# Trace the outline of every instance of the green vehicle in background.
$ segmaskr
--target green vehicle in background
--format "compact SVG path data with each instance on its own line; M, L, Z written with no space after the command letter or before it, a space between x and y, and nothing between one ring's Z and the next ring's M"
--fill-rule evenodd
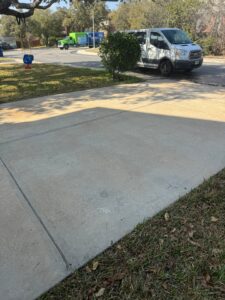
M86 46L88 41L87 38L87 33L83 32L72 32L65 38L58 41L58 48L60 48L60 50L64 50L62 49L68 50L70 46L76 47L77 46Z

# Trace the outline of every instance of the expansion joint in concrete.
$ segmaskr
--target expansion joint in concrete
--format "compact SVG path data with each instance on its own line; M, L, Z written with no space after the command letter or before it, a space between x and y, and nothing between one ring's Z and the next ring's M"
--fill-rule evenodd
M46 226L36 210L35 209L22 189L17 180L10 169L9 168L4 161L2 157L0 157L0 161L5 168L10 177L20 192L23 197L23 198L28 205L32 212L35 216L38 221L41 225L43 229L55 247L57 251L61 257L66 266L66 269L69 270L71 269L71 265L70 265L62 251L59 246L54 239L52 235Z

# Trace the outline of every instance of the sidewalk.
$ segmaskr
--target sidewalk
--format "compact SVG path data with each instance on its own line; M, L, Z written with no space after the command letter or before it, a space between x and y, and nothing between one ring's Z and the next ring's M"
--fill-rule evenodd
M213 62L217 63L221 63L224 64L225 62L225 57L223 56L224 57L214 56L208 56L204 57L204 62L211 63L215 63Z
M0 299L9 300L25 300L34 299L72 272L132 230L135 225L152 216L225 166L225 101L223 88L195 84L184 81L176 81L165 79L127 85L122 85L20 101L0 106L0 238L1 242L0 255Z

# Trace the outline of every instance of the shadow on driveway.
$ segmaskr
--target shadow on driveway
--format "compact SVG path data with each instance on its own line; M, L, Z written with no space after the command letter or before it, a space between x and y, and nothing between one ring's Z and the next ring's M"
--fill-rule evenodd
M155 214L172 203L204 180L224 167L225 163L225 122L219 122L116 109L96 107L33 122L2 125L0 137L8 134L10 129L18 137L0 145L0 156L4 164L13 176L7 188L1 188L7 196L12 188L21 187L15 191L19 199L8 202L6 197L0 201L0 214L1 234L5 237L1 254L0 275L0 287L2 300L34 299L55 284L64 276L85 263L129 232L139 223ZM26 223L26 229L30 234L24 234L20 219L16 218L19 209L17 203L32 217L32 226ZM67 272L58 258L62 254L70 268ZM68 103L59 97L59 106L62 110ZM7 204L15 214L7 214ZM155 94L152 101L161 101ZM21 104L13 103L22 110ZM23 137L19 139L18 132L22 133ZM31 130L29 135L26 135L27 129ZM23 216L23 220L28 220L27 216ZM46 273L46 269L55 271ZM40 242L45 244L40 249ZM5 182L0 180L0 184Z

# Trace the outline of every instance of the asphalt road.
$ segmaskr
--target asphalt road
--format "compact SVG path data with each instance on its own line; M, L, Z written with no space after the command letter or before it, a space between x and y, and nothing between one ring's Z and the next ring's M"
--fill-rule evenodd
M93 55L79 54L77 49L64 50L62 51L58 49L48 49L45 48L41 49L36 49L30 52L34 55L35 61L39 62L48 63L64 64L76 67L102 68L100 59L97 55ZM180 73L176 73L171 76L172 78L177 80L181 80L185 79L190 81L204 84L211 85L225 86L225 60L212 58L214 59L205 59L203 66L189 74ZM25 52L23 51L14 50L5 52L5 57L10 57L20 59L22 60L22 58ZM160 76L159 72L154 70L144 70L142 69L137 72L141 72L153 77L156 78Z
M22 60L24 54L26 53L30 53L34 55L34 58L36 62L50 63L57 64L63 64L72 66L77 67L98 68L102 67L100 58L96 55L90 55L78 54L76 49L70 50L61 50L57 48L51 48L49 49L43 48L39 49L35 49L29 50L26 52L18 50L7 51L4 53L5 57L18 58Z

